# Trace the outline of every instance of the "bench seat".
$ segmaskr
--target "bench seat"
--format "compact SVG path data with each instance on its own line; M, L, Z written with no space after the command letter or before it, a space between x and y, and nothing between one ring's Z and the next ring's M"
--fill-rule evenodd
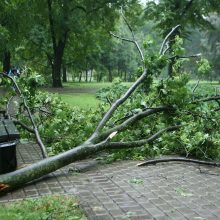
M20 136L20 135L16 127L12 121L8 119L5 119L0 121L0 143L11 141L19 140Z

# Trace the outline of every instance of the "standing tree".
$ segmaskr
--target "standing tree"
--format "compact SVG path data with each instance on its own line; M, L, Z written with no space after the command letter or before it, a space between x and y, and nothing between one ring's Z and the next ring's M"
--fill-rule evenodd
M84 31L91 29L93 31L96 27L101 28L107 32L114 28L114 24L117 19L118 9L126 5L129 9L129 5L136 4L137 1L125 0L115 1L111 0L103 1L86 1L82 0L78 1L59 1L45 0L43 4L32 0L28 0L28 4L32 3L32 13L30 17L33 22L32 29L39 30L41 35L43 34L42 40L39 45L41 49L46 55L52 71L52 83L53 87L62 87L61 72L62 64L65 52L69 44L84 44L83 39ZM38 31L32 32L32 40L36 44L39 40ZM73 52L77 54L77 51Z
M170 32L171 28L177 25L181 25L181 34L178 28L175 33L174 32L167 43L167 48L172 56L173 51L172 47L176 36L181 35L182 38L186 38L190 34L189 31L190 31L189 27L194 28L198 28L202 29L209 28L213 28L210 22L207 18L211 12L220 10L219 1L217 0L208 1L204 0L180 0L182 1L176 0L160 0L158 4L154 1L150 1L146 3L145 16L148 19L155 20L155 27L160 33L163 38ZM171 76L173 72L173 66L175 63L176 58L172 58L168 66L168 74ZM180 55L182 55L180 50Z
M0 52L2 57L3 71L8 72L11 67L11 58L12 58L15 51L16 47L20 46L21 43L27 26L23 19L22 13L23 5L24 5L23 1L16 1L12 0L14 1L1 1L0 4L0 8L1 12L0 17Z

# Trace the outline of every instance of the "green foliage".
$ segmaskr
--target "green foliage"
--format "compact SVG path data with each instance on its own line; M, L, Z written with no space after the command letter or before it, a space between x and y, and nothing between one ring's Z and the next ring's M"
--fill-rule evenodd
M83 214L80 208L77 200L71 197L65 196L44 196L44 197L32 199L28 199L21 201L8 204L1 205L0 210L0 220L7 220L12 219L21 220L25 219L30 220L59 220L63 219L67 220L85 220L87 219Z
M201 76L209 75L211 73L212 69L212 68L208 60L204 58L203 58L199 61L198 62L198 74L203 75Z
M101 107L96 110L88 109L83 109L76 107L70 108L68 105L61 101L61 99L55 95L52 95L48 93L39 92L35 99L35 106L50 113L40 112L35 114L35 119L38 125L39 131L47 147L47 149L50 155L56 154L60 152L68 150L80 144L87 139L92 132L96 123L99 120L103 110ZM25 118L22 119L25 120Z
M36 72L29 69L22 77L16 80L17 83L22 93L25 98L28 105L29 106L34 117L35 122L38 128L43 141L47 147L48 153L51 155L70 149L80 144L87 139L92 132L94 127L94 126L100 118L103 113L104 109L100 104L100 108L96 108L94 109L90 108L82 109L78 107L71 108L70 106L62 101L60 97L44 92L38 90L45 82L43 78ZM25 110L22 101L18 107L18 111L17 118L27 125L31 127L32 126ZM21 128L22 138L34 138L29 133L22 129ZM12 84L7 79L7 85L8 89L14 93ZM4 101L1 98L2 105L6 105L6 97Z
M102 101L106 103L112 102L119 98L127 89L128 87L121 82L123 81L119 78L115 78L111 86L106 87L101 89L96 92L96 98L97 98Z
M133 141L147 138L164 128L175 125L182 125L181 129L173 132L165 133L155 141L138 148L122 150L112 150L106 160L108 162L120 159L140 159L158 156L162 154L176 154L188 157L192 157L204 159L220 159L218 125L219 127L219 112L214 110L218 108L218 104L214 102L203 102L193 103L195 97L205 97L213 93L214 89L207 89L208 85L204 83L199 86L198 90L193 91L193 87L190 82L190 74L186 74L183 64L187 66L188 59L181 61L177 60L177 64L174 67L174 76L158 80L158 76L160 76L161 70L167 62L167 57L162 57L162 66L158 61L160 56L154 56L145 56L145 62L149 72L150 76L146 78L146 87L148 90L140 88L134 95L129 98L123 107L114 115L113 122L109 123L110 128L114 124L119 124L128 118L140 112L149 107L153 108L160 106L169 106L171 109L162 113L145 118L129 127L127 130L119 133L114 137L114 141ZM210 73L211 69L209 63L202 57L198 66L198 70L201 74ZM111 97L120 97L120 84L109 89L108 97L111 101ZM176 43L173 44L174 50L179 55L183 55L182 40L176 36Z
M218 107L217 103L209 102L194 102L197 97L190 84L190 74L186 74L182 61L177 60L178 65L174 65L174 75L165 79L161 78L161 72L168 62L168 57L154 54L152 55L146 53L145 62L149 69L148 76L143 84L115 113L104 129L107 129L119 124L125 120L149 108L155 108L159 106L164 106L169 107L169 110L144 118L128 127L125 131L118 133L113 139L113 141L133 141L147 138L167 127L175 125L182 125L181 129L172 132L166 133L161 136L153 143L146 144L139 148L120 150L111 150L105 161L110 162L120 159L142 159L157 156L161 154L177 154L189 157L193 157L205 159L219 159L220 138L218 133L219 121L219 113L214 110ZM30 101L34 106L39 108L43 107L48 113L36 113L35 118L39 127L39 130L48 148L49 154L55 154L72 148L78 145L87 139L92 133L95 127L108 106L121 96L125 92L127 88L119 79L115 79L111 87L104 88L97 92L97 97L104 102L102 103L97 110L88 109L70 108L57 97L45 93L34 91L30 93L26 93ZM202 73L210 71L210 67L206 60L201 59L199 68ZM176 52L180 54L182 50L182 41L177 36L176 41L173 45ZM39 77L34 76L26 79L26 87L35 85ZM203 96L204 92L201 88L199 96ZM18 116L25 122L26 118L21 115ZM143 71L141 67L138 71L137 76Z
M175 35L175 41L172 46L172 51L173 55L175 55L180 56L184 54L185 50L183 47L183 40L184 39L180 38L181 37L177 35L176 37Z
M21 89L22 87L22 93L26 98L29 103L29 107L33 108L35 107L35 103L34 103L36 95L37 95L38 88L39 88L45 84L45 81L43 77L38 73L30 68L29 68L25 71L23 72L22 77L16 79L16 81L18 84Z

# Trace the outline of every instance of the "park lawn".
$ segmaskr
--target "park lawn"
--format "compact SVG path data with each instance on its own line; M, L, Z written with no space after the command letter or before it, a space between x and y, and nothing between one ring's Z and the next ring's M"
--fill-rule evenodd
M196 89L195 94L205 96L211 95L215 95L220 93L220 85L218 81L211 81L205 80L201 80L199 83L198 87ZM197 83L199 81L197 80L190 80L189 84L188 85L191 90L193 90L193 89Z
M56 94L61 98L61 100L70 106L73 107L88 108L97 108L98 106L98 105L102 102L97 99L96 100L95 94L89 93L76 93L66 94L58 93L60 94Z
M92 89L99 90L99 89L111 86L111 83L107 82L101 83L97 83L93 82L89 83L81 82L82 83L72 82L67 82L69 83L64 83L64 87L72 88L77 89L85 89L86 93L81 93L77 92L71 93L62 93L62 92L57 94L61 99L63 101L72 107L77 107L75 106L82 108L98 108L98 107L101 102L96 97L95 93L88 93L88 89ZM202 80L199 84L198 88L196 90L196 94L200 94L207 95L215 94L216 89L217 89L219 93L220 89L220 86L218 81L210 81ZM188 85L191 90L193 89L197 82L196 80L191 80ZM132 84L130 83L123 83L123 84L128 86Z
M89 89L98 89L96 90L106 87L111 86L112 83L108 82L103 82L99 83L93 82L79 82L81 83L77 82L66 82L68 83L63 83L64 86L70 88L76 88L76 89L80 88L84 89L82 88Z
M86 93L82 92L64 93L61 92L57 94L61 99L63 101L72 107L76 107L76 106L84 109L87 108L98 108L98 107L101 102L100 100L96 99L96 93L95 95L94 90L96 91L103 88L108 87L112 85L113 84L109 82L105 82L99 83L93 82L89 83L83 82L77 83L79 82L69 82L63 84L65 88L81 89L85 89ZM124 85L131 85L131 83L129 83L125 82ZM93 90L93 92L89 93L89 89Z
M79 82L81 83L77 82L66 82L68 83L63 83L64 86L70 88L77 88L75 89L79 88L92 89L96 89L96 90L107 87L111 86L113 84L110 82L98 82L100 83L94 82ZM123 82L123 85L128 85L128 86L132 84L131 82Z
M22 201L15 202L1 205L0 208L0 219L3 220L24 220L22 219L33 220L40 219L44 220L49 219L58 220L62 219L75 220L85 220L87 219L80 208L78 202L75 198L71 196L55 195L47 196L38 198L26 199Z

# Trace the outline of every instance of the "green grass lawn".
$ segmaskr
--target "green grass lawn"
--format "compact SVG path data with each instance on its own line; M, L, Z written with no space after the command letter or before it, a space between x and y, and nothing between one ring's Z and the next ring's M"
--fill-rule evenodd
M82 108L97 108L100 102L97 98L96 100L95 94L85 93L79 93L65 94L59 93L58 95L62 100L63 101L72 107L77 107L75 106Z
M78 201L71 196L60 196L45 196L40 198L28 199L21 201L8 204L4 204L0 206L0 219L3 220L38 220L36 219L43 220L59 220L63 219L74 220L85 220L87 219L82 212L82 210L80 209Z
M71 107L90 108L97 108L99 104L101 101L97 100L94 91L90 93L88 93L88 89L99 90L99 89L111 86L111 83L107 82L103 83L97 83L93 82L89 83L81 82L83 83L71 82L67 82L69 83L64 83L64 87L68 88L79 89L82 91L85 89L85 93L76 92L70 93L62 93L62 91L56 94L66 103L70 105ZM205 95L212 94L214 94L216 89L220 90L220 86L218 82L219 81L215 81L209 82L211 81L202 80L204 81L201 81L197 89L196 90L196 94L200 94L201 93ZM192 80L189 82L189 86L192 90L193 88L197 82L196 80ZM127 86L131 85L131 83L124 83L124 85L128 85Z
M77 82L69 82L62 84L66 87L71 88L77 88L75 89L80 88L95 89L99 89L111 86L113 84L110 82L103 82L99 83L95 82L88 83L84 82L79 83ZM128 86L132 84L133 83L127 82L123 82L124 85L128 85Z
M96 89L100 89L108 86L111 86L111 83L109 82L99 83L93 82L89 83L83 82L80 83L76 82L69 82L62 84L66 87L75 88L77 89L78 88Z

